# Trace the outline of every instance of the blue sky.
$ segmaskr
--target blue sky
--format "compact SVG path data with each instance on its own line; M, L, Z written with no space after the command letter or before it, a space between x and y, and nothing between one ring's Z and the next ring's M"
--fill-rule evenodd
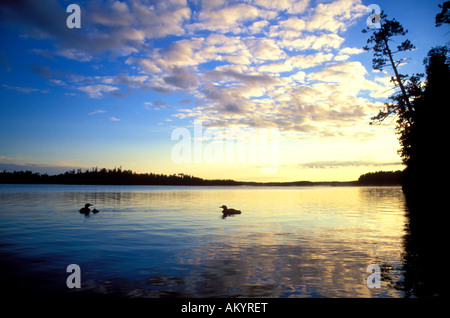
M402 169L394 127L396 121L388 120L381 126L368 126L369 121L393 91L389 81L392 71L374 72L371 67L372 54L362 50L368 36L360 32L366 25L367 5L374 3L409 30L407 37L418 48L401 56L410 58L409 63L399 68L402 73L423 72L423 59L431 47L445 44L449 39L449 26L435 28L434 21L440 1L364 1L354 0L316 1L312 0L196 1L176 0L154 1L67 1L44 0L7 2L0 5L0 169L36 171L54 173L73 168L120 167L138 172L185 173L205 178L230 178L238 180L274 181L307 180L353 180L368 171ZM277 166L271 173L261 173L262 158L240 162L175 162L172 151L177 142L170 137L178 127L193 133L195 120L218 135L228 129L243 135L271 129L278 132L277 147L271 150ZM81 29L70 29L66 26L67 6L75 2L81 7ZM202 139L206 148L209 140Z

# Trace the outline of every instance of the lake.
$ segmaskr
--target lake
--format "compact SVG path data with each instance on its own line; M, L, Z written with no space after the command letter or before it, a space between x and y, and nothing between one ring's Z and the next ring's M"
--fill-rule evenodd
M119 186L28 185L0 185L0 254L2 266L1 280L22 292L57 293L119 297L340 297L405 297L405 291L401 288L404 275L405 236L407 227L405 200L400 187L249 187ZM79 264L81 288L69 289L66 284L68 264ZM380 267L381 273L370 282L379 282L379 286L368 288L368 267L371 263ZM242 214L223 218L219 206L223 205L242 210ZM101 213L86 216L77 212L86 203L92 203Z

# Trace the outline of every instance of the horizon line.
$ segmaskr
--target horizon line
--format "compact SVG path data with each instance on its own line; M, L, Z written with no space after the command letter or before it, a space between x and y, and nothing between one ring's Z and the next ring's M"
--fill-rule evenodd
M31 177L36 174L39 178L65 177L64 176L75 176L106 173L107 174L114 174L119 173L123 176L130 173L134 176L146 176L150 177L152 175L159 178L169 179L174 177L180 180L184 180L186 176L188 179L195 180L198 182L205 182L209 183L214 182L227 183L235 183L232 185L249 185L253 184L258 185L293 185L302 183L314 185L339 184L347 184L358 183L362 176L370 177L371 176L376 178L382 175L391 174L390 178L396 174L400 175L406 170L386 171L381 170L374 172L368 172L363 174L356 180L336 181L338 180L326 181L296 180L294 181L240 181L232 179L207 179L183 173L177 173L169 174L148 172L142 173L136 172L128 169L124 169L120 166L112 169L93 167L92 170L87 169L83 171L81 168L68 170L60 173L51 175L47 173L35 172L28 170L12 171L12 172L0 169L0 176L4 173L9 174L21 174L32 173ZM119 183L115 185L147 185L144 183L128 183L122 184ZM388 183L402 184L396 180L389 180ZM89 182L86 184L105 184L104 182L96 183ZM113 185L110 179L107 184ZM197 184L183 184L186 185L199 185ZM386 178L381 182L386 183ZM52 184L59 184L57 183L49 183ZM60 184L67 184L66 182Z

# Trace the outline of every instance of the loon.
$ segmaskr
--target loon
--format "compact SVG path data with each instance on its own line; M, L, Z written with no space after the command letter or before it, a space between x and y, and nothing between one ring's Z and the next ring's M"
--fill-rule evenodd
M234 209L230 208L230 209L226 207L228 206L223 205L219 208L222 208L223 209L222 213L225 215L234 214L241 214L241 211L239 210Z
M87 215L91 212L90 211L89 207L94 205L87 203L86 203L84 208L82 208L78 211L81 213L85 213L83 214ZM100 211L95 208L91 211L95 214L99 212Z
M93 205L90 205L92 204L86 203L84 208L82 208L78 211L81 213L88 214L90 213L90 211L89 207Z

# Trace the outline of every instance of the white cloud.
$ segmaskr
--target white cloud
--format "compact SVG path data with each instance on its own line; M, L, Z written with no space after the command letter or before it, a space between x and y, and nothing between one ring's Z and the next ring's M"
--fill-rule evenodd
M257 38L251 38L245 41L247 46L252 57L258 60L264 61L279 60L285 58L287 54L282 50L278 46L275 40L271 39Z
M88 115L93 115L107 112L104 110L98 109L100 110L96 110L89 113Z
M292 75L291 76L292 79L296 80L296 81L301 83L305 82L306 77L306 73L302 71L298 71L298 72Z
M223 33L231 32L236 34L242 32L241 22L252 20L262 16L262 12L256 7L243 3L237 3L239 4L221 6L221 8L214 7L213 9L207 6L198 14L198 22L190 25L188 29L192 31L201 30L206 30L215 31Z
M337 61L342 62L347 60L351 57L349 55L341 54L338 55L334 57L334 60Z
M270 25L268 21L266 20L260 20L255 22L247 29L249 33L254 35L260 33L262 33L266 27L267 28Z
M146 38L160 38L169 35L181 35L185 33L183 26L184 21L190 18L191 13L186 1L176 1L166 0L154 2L150 5L144 2L138 1L132 1L130 7L131 7L132 19L137 26L144 31Z
M345 47L340 50L339 54L347 54L351 55L358 54L365 52L365 50L361 48L357 48Z
M303 37L290 39L284 39L281 43L280 41L280 46L286 49L291 50L306 50L311 49L319 51L322 50L339 49L345 39L337 34L331 33L327 34L323 34L319 36L315 35L308 35Z
M296 55L289 58L283 62L271 63L262 65L257 69L261 72L279 73L284 72L288 72L295 69L306 69L323 64L324 63L332 60L333 56L331 53L326 54L319 52L320 53L305 55Z
M290 30L301 31L305 29L306 25L306 23L304 19L301 19L295 16L282 21L278 24L278 29L286 30Z
M97 98L102 97L104 93L112 92L119 89L116 87L111 86L107 85L97 84L95 85L90 85L77 87L77 89L86 93L91 97L93 98Z
M258 70L259 72L278 73L287 72L292 70L293 68L292 64L287 62L279 62L275 63L271 63L265 64L259 67Z
M254 3L257 6L262 7L269 10L281 11L285 11L292 14L298 14L304 12L307 7L309 3L309 0L269 0L271 1L263 0L255 0Z
M366 78L367 71L361 63L356 61L354 62L336 63L320 71L308 75L308 80L320 82L333 83L337 84L340 92L349 96L356 96L360 91L365 90L369 91L373 94L380 94L380 92L385 91L389 85L385 80L378 79L379 83L371 81Z
M156 73L160 73L162 70L157 66L156 61L154 61L151 57L147 58L142 58L130 57L124 62L128 65L139 65L140 69L145 73L150 74Z
M338 0L326 4L320 3L315 7L312 15L308 20L306 28L311 31L320 30L328 31L334 33L341 31L344 31L360 17L366 13L366 7L362 5L360 0Z
M330 53L325 54L320 52L312 55L300 55L294 56L289 59L289 63L294 67L292 68L301 69L307 69L312 67L317 66L329 61L333 58L333 55Z
M158 51L158 62L163 65L167 67L176 66L190 66L197 65L207 60L201 54L195 54L203 47L202 42L205 40L202 38L192 38L190 39L184 39L170 44L163 49Z

